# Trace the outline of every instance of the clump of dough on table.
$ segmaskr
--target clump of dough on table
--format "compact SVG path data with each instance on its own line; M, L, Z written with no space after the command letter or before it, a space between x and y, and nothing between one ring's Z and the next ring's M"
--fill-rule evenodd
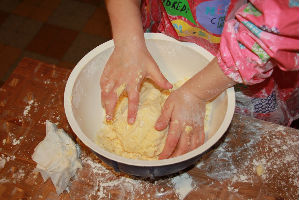
M162 151L165 144L168 129L161 131L157 131L154 126L161 112L163 105L169 94L169 91L161 91L154 86L149 82L146 81L142 86L140 93L140 101L136 121L132 126L127 123L128 102L128 98L121 98L117 105L114 120L110 123L105 122L105 126L100 130L96 140L97 144L110 152L120 155L127 158L145 160L157 160L159 155Z

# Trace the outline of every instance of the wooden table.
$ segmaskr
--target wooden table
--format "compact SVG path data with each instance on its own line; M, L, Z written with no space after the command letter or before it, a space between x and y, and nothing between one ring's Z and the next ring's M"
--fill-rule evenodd
M66 119L63 106L63 92L70 70L65 69L43 63L39 61L26 58L21 61L16 69L0 90L0 199L298 199L299 187L299 131L294 129L235 114L230 127L225 135L210 151L205 154L197 165L179 174L153 181L130 177L124 174L118 174L104 164L87 148L75 137ZM83 168L79 170L69 185L69 192L65 192L58 196L51 181L44 182L41 176L34 171L35 163L31 158L34 148L45 136L45 120L50 120L68 133L80 144L82 152L81 156Z

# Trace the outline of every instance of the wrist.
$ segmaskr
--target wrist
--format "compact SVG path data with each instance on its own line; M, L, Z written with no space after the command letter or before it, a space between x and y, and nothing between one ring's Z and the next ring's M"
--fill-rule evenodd
M228 88L236 84L235 83L235 82L224 74L220 68L217 61L217 57L208 64L209 65L199 72L188 81L186 82L186 86L190 92L194 95L200 100L205 102L210 101L215 98Z
M114 42L114 45L116 49L124 49L141 50L145 48L146 48L145 40L143 34L142 36L130 35L128 36L117 36L113 38Z

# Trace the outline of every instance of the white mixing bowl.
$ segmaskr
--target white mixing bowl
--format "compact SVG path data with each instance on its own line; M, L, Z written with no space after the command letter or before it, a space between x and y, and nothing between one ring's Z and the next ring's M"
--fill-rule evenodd
M229 88L216 98L212 103L212 107L209 133L206 141L203 145L188 153L174 158L150 161L129 159L109 152L97 145L95 141L96 135L103 125L104 117L104 111L101 105L101 100L100 96L101 90L99 84L102 71L114 47L113 41L111 40L97 47L84 56L75 67L68 79L65 90L64 97L64 103L66 115L69 123L74 132L84 144L95 152L97 156L111 166L117 171L121 171L132 175L144 177L157 177L172 174L184 169L197 162L202 154L210 148L220 139L227 129L232 119L235 106L235 94L233 88ZM194 44L181 42L162 34L145 33L147 47L163 73L169 81L173 83L177 81L182 80L186 77L190 77L206 66L213 57L208 51Z

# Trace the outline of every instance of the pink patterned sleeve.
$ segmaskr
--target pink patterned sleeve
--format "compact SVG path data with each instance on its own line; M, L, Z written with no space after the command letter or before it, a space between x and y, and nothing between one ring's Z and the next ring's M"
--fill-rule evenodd
M224 27L221 39L220 50L217 55L219 65L225 74L236 82L250 85L262 82L272 74L273 66L278 66L281 70L290 71L299 70L299 4L298 0L251 0L249 3L241 7L236 14L235 19L227 21Z

